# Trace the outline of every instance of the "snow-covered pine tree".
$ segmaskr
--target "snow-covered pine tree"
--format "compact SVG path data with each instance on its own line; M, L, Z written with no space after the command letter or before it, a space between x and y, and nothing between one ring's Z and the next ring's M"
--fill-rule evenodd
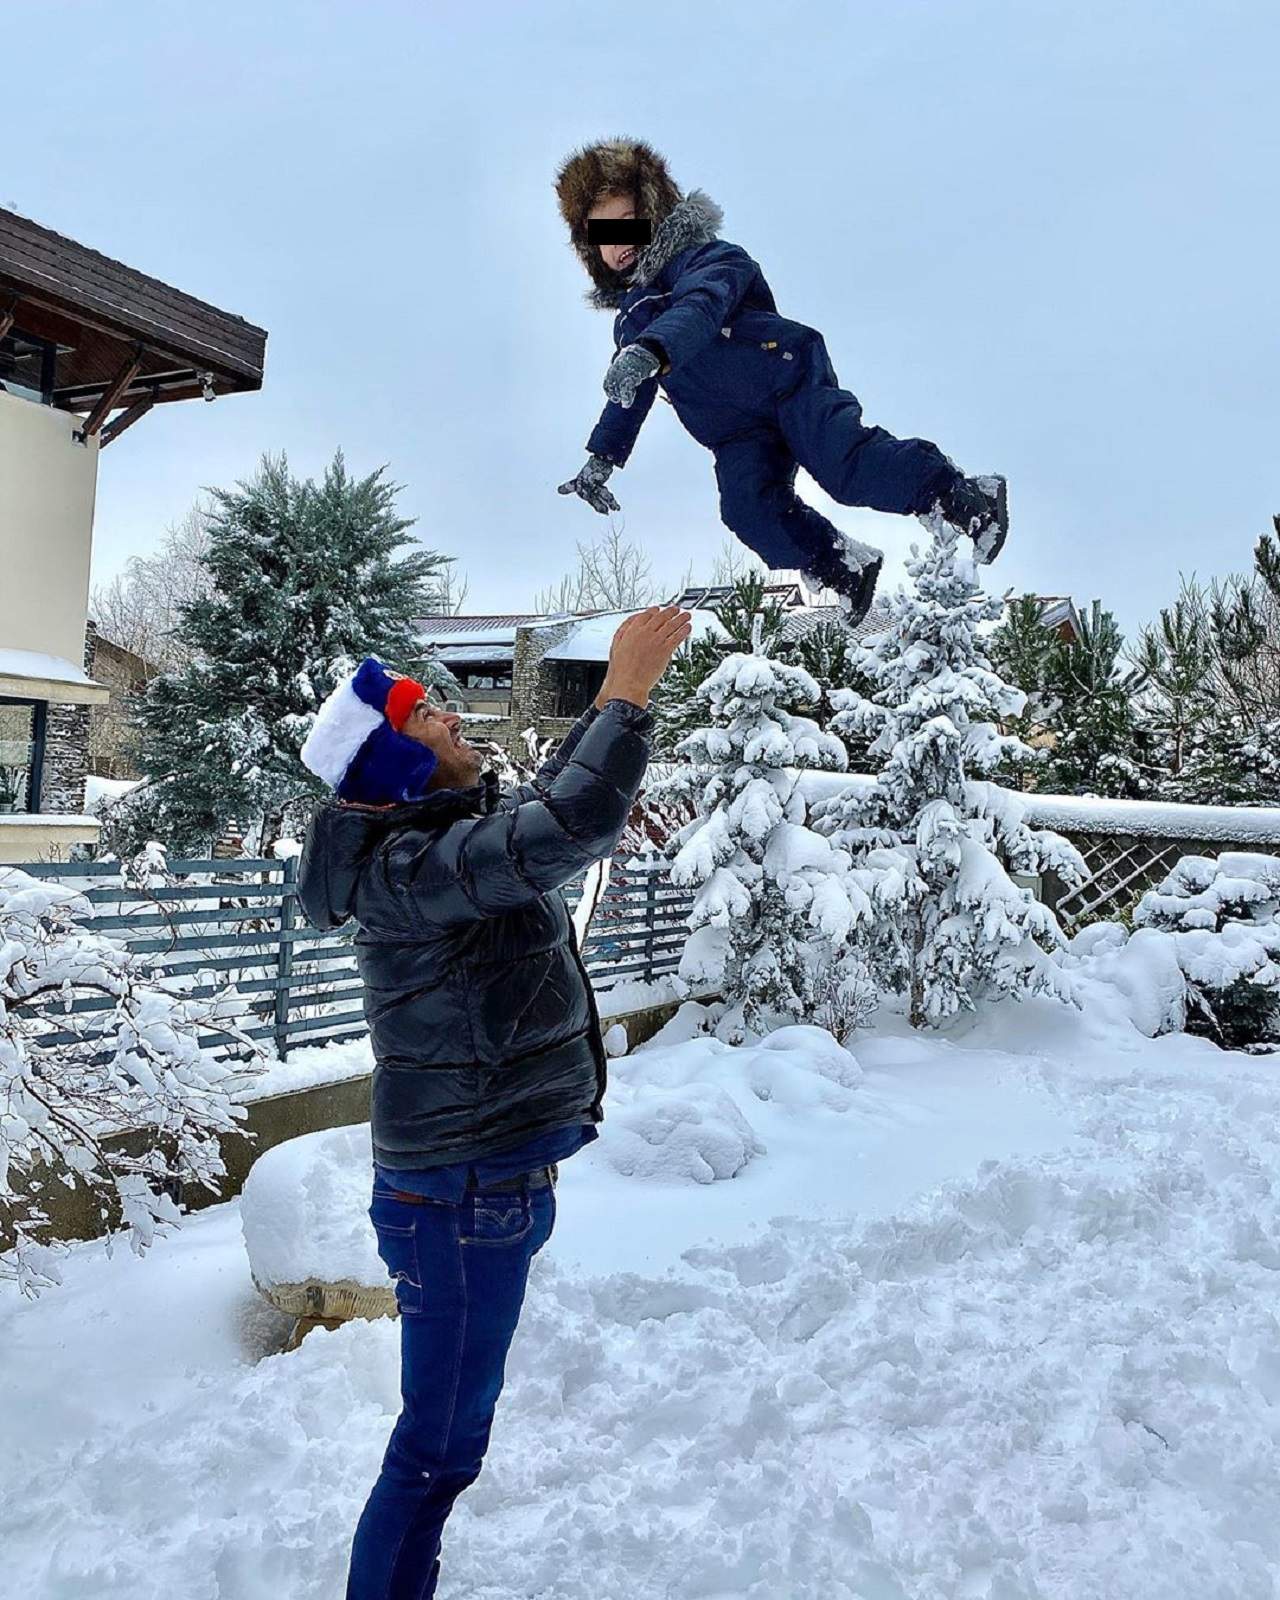
M881 989L906 996L913 1026L935 1026L987 994L1045 992L1070 999L1070 984L1052 956L1063 937L1051 912L1008 876L1052 871L1071 883L1085 870L1077 851L1059 836L1026 827L1024 801L1008 790L974 777L1036 759L1021 741L1000 731L1001 720L1022 714L1026 696L992 670L979 629L1002 616L1003 602L982 593L972 560L957 556L957 530L935 519L930 545L907 563L913 586L889 598L890 626L863 648L860 666L875 686L871 697L837 690L838 716L832 726L856 735L875 734L871 752L883 762L872 787L858 786L815 807L815 825L853 856L859 898L871 880L875 915L858 917L851 944Z
M869 913L871 904L848 882L849 859L809 827L796 769L844 770L847 758L841 741L787 707L816 703L819 687L804 670L758 655L738 653L727 657L695 691L707 724L682 739L678 753L687 763L674 780L696 799L699 816L677 834L672 882L697 889L682 976L694 981L723 965L722 990L728 1009L718 1031L732 1043L797 1020L814 1019L825 951L844 940L860 908Z
M182 979L160 977L144 957L81 925L92 909L80 893L66 885L35 879L14 867L0 869L0 1239L0 1279L11 1279L29 1297L61 1279L43 1200L50 1180L88 1187L109 1230L118 1220L136 1254L142 1255L158 1229L182 1219L166 1187L174 1181L199 1183L215 1193L224 1171L219 1136L236 1131L247 1112L230 1098L230 1080L258 1071L255 1066L220 1064L199 1041L212 1032L253 1054L257 1049L243 1029L244 1002L231 989L208 995L209 974ZM122 881L143 894L163 861L153 845L144 857L121 868ZM112 1136L148 1128L153 1136L141 1151ZM92 999L97 1008L72 1009L75 1001ZM186 995L200 985L205 994Z
M113 812L110 847L126 855L151 838L161 839L172 852L206 852L231 818L250 829L253 848L261 852L298 819L289 814L315 797L319 782L302 766L298 755L318 706L342 676L370 653L405 671L423 655L414 620L433 609L443 558L416 546L407 533L413 522L396 514L395 489L379 471L352 480L339 453L320 481L294 479L284 458L265 458L255 479L213 495L205 560L212 579L211 591L183 607L179 629L187 666L153 680L139 714L141 763L147 781Z

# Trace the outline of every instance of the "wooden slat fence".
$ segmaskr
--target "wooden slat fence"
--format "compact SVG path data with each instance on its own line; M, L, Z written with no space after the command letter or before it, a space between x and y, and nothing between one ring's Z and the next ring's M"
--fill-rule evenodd
M293 1048L355 1037L365 1031L360 983L353 944L354 927L323 934L306 923L297 901L297 860L172 860L167 864L172 883L146 890L121 883L119 863L29 863L18 870L79 889L94 909L85 925L149 956L162 975L209 977L187 993L206 998L232 982L252 1011L243 1031L257 1041L270 1042L282 1059ZM623 980L650 981L677 969L693 896L671 886L662 860L649 865L639 863L615 864L594 916L582 955L596 991L604 992ZM74 999L72 1012L92 1012L111 1003L101 997ZM566 888L569 906L577 905L581 883ZM221 1035L202 1041L220 1054Z

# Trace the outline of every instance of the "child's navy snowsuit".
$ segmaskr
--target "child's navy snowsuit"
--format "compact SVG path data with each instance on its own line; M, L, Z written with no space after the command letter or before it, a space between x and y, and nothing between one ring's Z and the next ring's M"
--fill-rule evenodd
M671 255L617 300L615 347L641 342L664 355L671 369L642 385L631 408L608 402L586 448L622 467L661 385L689 433L714 452L723 523L772 568L808 570L815 552L830 550L837 535L829 521L799 499L792 486L801 465L836 502L903 514L927 511L959 472L935 444L919 439L897 439L882 428L865 426L857 398L840 388L822 337L816 330L781 316L758 264L740 247L713 237L720 211L697 190L682 201L669 221L701 233L702 240ZM659 247L663 234L681 233L664 224L652 243Z

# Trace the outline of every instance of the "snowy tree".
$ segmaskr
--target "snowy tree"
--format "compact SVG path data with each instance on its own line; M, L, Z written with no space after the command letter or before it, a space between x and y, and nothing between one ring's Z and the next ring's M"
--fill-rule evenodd
M1252 852L1225 852L1217 858L1183 856L1159 886L1142 896L1134 915L1135 928L1161 930L1171 934L1187 984L1188 1031L1207 1034L1229 1049L1280 1039L1280 858Z
M371 653L396 666L421 655L414 620L433 609L444 558L414 546L381 469L358 481L348 476L340 453L320 481L294 479L284 459L265 458L257 477L231 491L215 491L204 560L211 580L209 591L182 607L177 628L186 665L153 681L140 711L140 756L146 781L112 812L109 846L124 854L150 838L161 838L172 849L197 853L208 849L232 818L248 831L252 848L265 852L319 791L318 784L298 757L317 708L340 678Z
M179 522L169 525L152 554L133 556L118 575L92 591L89 612L105 638L140 657L150 673L180 670L187 658L177 632L182 610L211 591L213 579L206 561L213 507L201 497Z
M636 609L650 604L656 592L649 561L642 545L626 537L620 529L612 526L595 544L577 546L578 564L574 571L563 576L558 584L539 591L535 598L535 610L544 615L590 611L614 611Z
M1140 740L1134 702L1142 677L1125 659L1123 635L1112 613L1095 600L1082 618L1079 641L1055 640L1046 659L1044 697L1050 709L1046 724L1054 736L1047 763L1038 778L1038 786L1056 793L1132 798L1146 793L1150 783L1142 760L1134 755Z
M984 652L979 629L1002 615L1003 601L982 594L972 560L957 556L957 532L944 523L934 522L930 547L907 563L913 586L889 598L890 626L863 648L860 666L875 687L869 697L848 689L833 696L839 713L833 725L855 735L872 735L871 754L882 762L873 786L854 788L814 809L817 827L853 855L857 895L869 891L875 914L857 917L852 945L882 989L906 996L913 1026L935 1026L988 994L1045 992L1070 999L1070 984L1053 957L1063 938L1052 913L1009 877L1052 871L1072 883L1085 873L1077 851L1057 835L1027 828L1020 797L978 777L1034 760L1034 753L999 726L1025 710L1025 693L998 677Z
M788 707L815 703L819 686L804 670L758 655L736 653L723 660L695 692L708 723L682 739L678 752L689 763L674 780L698 801L698 817L678 833L672 882L697 889L682 976L695 980L723 962L722 992L729 1008L720 1030L732 1042L814 1015L818 1003L823 951L842 944L859 910L871 907L850 882L849 858L809 827L797 769L843 770L847 759L840 741Z
M13 1279L28 1297L61 1280L55 1245L40 1236L51 1221L42 1199L51 1180L90 1188L108 1231L115 1211L136 1254L143 1254L157 1232L182 1216L165 1186L194 1181L215 1192L226 1169L219 1150L219 1135L236 1132L247 1111L230 1099L229 1080L254 1069L220 1064L199 1041L214 1032L252 1053L256 1049L239 1022L247 1007L231 989L209 994L211 975L162 979L145 958L80 924L92 911L82 894L66 885L35 879L16 868L0 868L0 1238L0 1278ZM155 869L163 865L155 846L122 869L122 880L144 896ZM151 1136L141 1150L115 1137L138 1129Z

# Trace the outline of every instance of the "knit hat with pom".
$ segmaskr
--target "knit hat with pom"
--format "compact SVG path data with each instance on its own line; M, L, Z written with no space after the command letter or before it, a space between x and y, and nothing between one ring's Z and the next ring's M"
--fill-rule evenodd
M370 805L382 805L418 799L424 796L437 764L436 755L424 745L404 735L401 730L416 705L428 695L423 684L390 670L377 657L369 657L325 699L301 750L302 764L333 787L339 799Z

